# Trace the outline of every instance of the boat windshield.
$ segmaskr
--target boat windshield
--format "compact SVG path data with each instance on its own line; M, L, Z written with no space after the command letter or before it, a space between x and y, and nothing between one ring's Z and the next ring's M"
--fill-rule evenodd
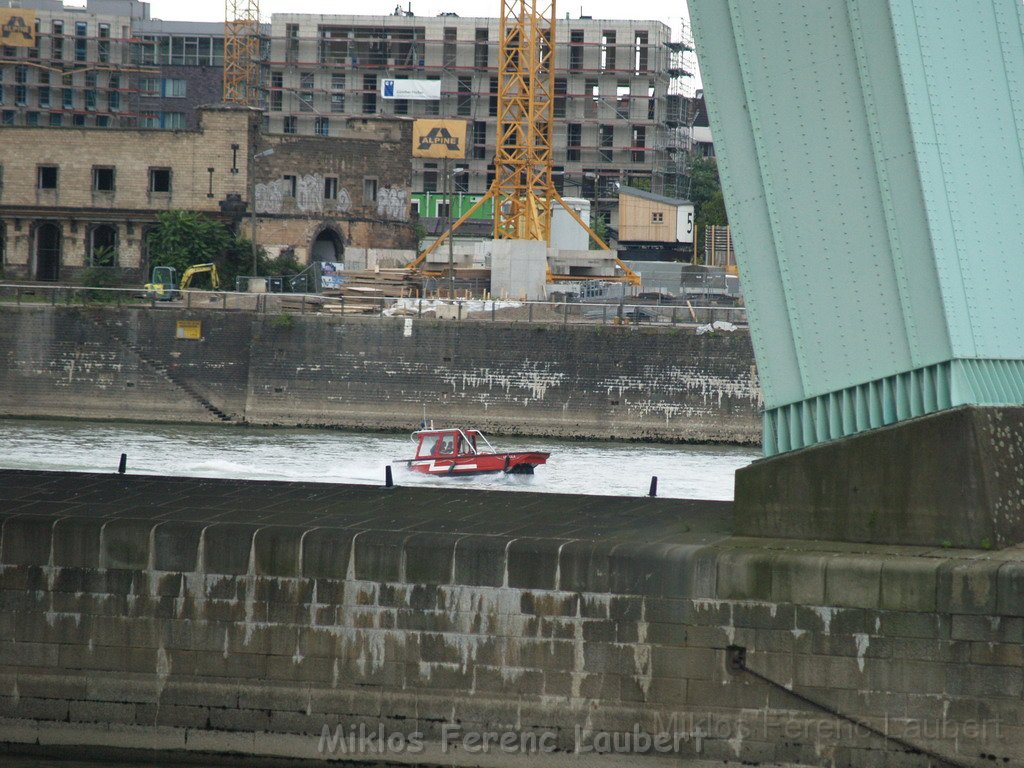
M429 456L434 454L440 439L440 435L428 435L423 437L418 452L418 456Z

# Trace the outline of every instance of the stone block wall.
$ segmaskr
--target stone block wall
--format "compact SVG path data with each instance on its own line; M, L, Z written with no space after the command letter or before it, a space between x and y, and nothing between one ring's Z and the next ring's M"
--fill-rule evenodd
M14 472L1 472L0 621L0 741L223 752L318 759L336 736L381 729L406 746L394 759L426 764L559 764L571 755L593 760L603 750L617 766L664 758L853 767L1024 765L1024 634L1024 553L844 545L730 537L729 504L562 496L536 497L525 510L516 494ZM511 748L479 753L464 737L481 732L512 734ZM389 761L372 747L354 753L333 753L354 760Z
M272 315L193 309L90 309L41 306L0 308L0 361L0 414L15 416L66 416L201 421L215 418L193 393L236 421L263 424L409 430L419 424L425 407L435 422L467 423L494 433L579 437L756 443L760 438L759 393L749 338L746 333L695 336L692 329L652 329L605 326L569 326L481 321L414 320L408 337L404 319L290 315L286 321ZM200 320L203 337L199 342L174 338L178 319Z

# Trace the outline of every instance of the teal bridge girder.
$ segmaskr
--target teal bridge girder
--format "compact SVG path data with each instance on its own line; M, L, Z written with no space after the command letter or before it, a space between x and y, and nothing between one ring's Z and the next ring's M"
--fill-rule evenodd
M773 455L964 404L1024 405L1024 82L1024 4L1019 0L688 0L711 123L747 303L765 403L764 454Z

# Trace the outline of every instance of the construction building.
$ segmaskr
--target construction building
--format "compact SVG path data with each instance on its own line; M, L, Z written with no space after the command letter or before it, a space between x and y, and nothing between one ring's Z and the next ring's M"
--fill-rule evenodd
M247 235L253 230L250 215L255 200L257 241L275 256L287 249L300 261L341 261L349 250L392 249L400 260L414 256L416 235L410 222L409 187L411 168L409 153L399 150L412 141L409 121L380 118L342 121L334 137L296 137L263 133L260 111L240 106L201 107L196 130L168 131L86 127L77 129L0 127L0 146L19 148L0 157L0 268L6 278L51 281L73 280L90 267L118 269L126 281L138 283L150 270L145 239L161 211L180 209L209 214Z
M450 185L465 208L487 191L493 179L497 119L498 18L461 18L452 14L426 18L398 12L390 16L274 14L271 24L267 86L270 129L284 133L332 135L339 116L460 117L469 123L467 158L456 165ZM585 18L557 20L554 118L555 181L560 193L591 200L595 215L613 227L619 186L629 185L659 192L676 181L681 133L668 124L668 96L689 72L684 59L691 47L671 41L670 29L661 22L600 20ZM418 159L414 161L415 211L425 217L446 216L447 198L435 194L447 188L440 162ZM381 98L383 79L439 79L441 101L408 101ZM478 215L490 219L494 211L482 209Z
M174 22L150 19L149 4L138 0L88 0L86 7L66 5L60 0L20 0L12 4L35 15L35 45L31 47L0 46L0 125L36 127L128 127L170 129L196 129L198 106L222 101L224 32L222 23ZM2 11L12 0L0 1Z

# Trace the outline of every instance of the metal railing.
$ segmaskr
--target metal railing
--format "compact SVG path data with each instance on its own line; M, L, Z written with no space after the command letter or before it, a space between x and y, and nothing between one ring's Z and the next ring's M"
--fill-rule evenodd
M648 326L662 327L724 324L723 328L747 325L746 308L734 306L696 306L690 303L655 303L624 299L601 302L407 298L375 297L330 297L317 294L277 294L195 290L177 291L174 299L162 299L150 296L141 288L102 288L60 285L0 283L0 304L65 306L126 307L149 309L193 309L284 314L320 313L345 317L419 318L452 321L527 323L534 324Z

